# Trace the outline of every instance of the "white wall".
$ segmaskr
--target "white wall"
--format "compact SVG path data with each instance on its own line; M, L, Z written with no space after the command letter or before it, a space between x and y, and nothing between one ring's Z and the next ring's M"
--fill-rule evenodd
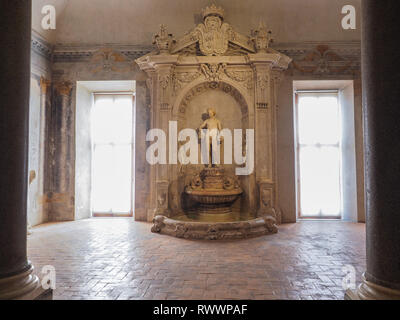
M27 217L29 226L34 226L42 223L47 219L44 215L43 204L44 199L43 194L43 184L41 183L43 178L43 168L40 163L40 124L41 90L38 80L33 77L31 79L31 87L29 111L29 149L28 172L29 185L28 186L28 200L27 211L28 209Z
M289 78L282 82L279 90L278 99L277 124L277 141L278 181L279 207L282 212L282 223L291 223L296 222L296 205L297 201L296 196L296 175L295 150L294 139L295 135L294 120L293 95L293 81Z
M32 0L32 29L38 33L49 42L53 43L56 40L57 26L58 19L60 15L64 10L69 0ZM56 30L44 30L41 25L43 19L46 15L42 13L42 8L47 5L51 5L55 7L56 11Z
M211 0L67 0L33 0L33 28L51 41L64 44L98 44L111 43L144 45L149 46L152 42L152 37L159 29L159 24L165 24L170 32L179 37L192 28L201 21L201 10L210 4ZM218 0L217 4L224 8L226 21L230 23L241 33L250 34L250 30L257 27L260 20L264 20L272 30L277 42L328 41L360 41L360 33L361 0L246 0ZM58 18L56 31L45 31L41 29L40 22L43 16L40 12L41 8L45 4L52 4L56 6ZM357 30L342 30L341 25L342 16L341 11L343 6L349 4L354 5L357 11Z
M342 149L342 169L343 173L342 186L342 193L343 197L342 201L343 209L343 220L357 221L357 199L356 154L355 128L354 111L354 92L353 83L352 81L339 91L339 97L341 109L342 131L342 139L341 143Z
M91 182L92 160L91 126L90 118L93 101L93 94L84 86L78 82L77 84L76 97L76 131L75 176L75 220L83 219L91 217Z

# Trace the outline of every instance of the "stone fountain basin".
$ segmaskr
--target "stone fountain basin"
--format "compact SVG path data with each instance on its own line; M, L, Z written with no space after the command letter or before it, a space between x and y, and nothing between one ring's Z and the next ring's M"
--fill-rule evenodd
M185 239L200 240L229 240L242 239L277 233L278 229L276 224L276 220L271 216L265 216L245 221L223 222L190 222L172 219L165 216L160 215L153 218L153 225L151 231L154 233L158 233Z
M214 205L231 204L244 192L240 189L227 190L223 189L200 189L198 190L186 190L186 193L195 201L201 204L206 205Z

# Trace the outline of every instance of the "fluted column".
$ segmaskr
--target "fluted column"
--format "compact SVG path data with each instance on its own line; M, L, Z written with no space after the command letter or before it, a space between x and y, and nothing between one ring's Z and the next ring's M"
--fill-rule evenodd
M366 202L367 268L363 278L363 282L357 290L347 292L346 297L352 299L400 299L400 183L399 179L400 169L400 144L398 140L400 136L400 58L396 40L400 32L398 17L400 10L400 2L396 0L377 1L373 0L363 0L362 72L363 88L363 103L365 135Z
M2 27L0 31L0 95L1 99L0 106L0 146L1 150L0 167L0 299L9 299L18 298L36 289L38 285L38 278L32 275L33 268L27 259L27 194L28 172L28 136L29 114L31 30L31 29L31 1L0 1L0 19Z

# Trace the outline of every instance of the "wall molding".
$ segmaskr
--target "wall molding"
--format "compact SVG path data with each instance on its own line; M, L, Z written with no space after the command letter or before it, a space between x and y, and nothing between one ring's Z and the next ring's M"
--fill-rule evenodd
M38 34L36 32L32 32L31 43L31 48L32 52L37 54L45 58L50 61L51 61L54 49L53 45L52 45L43 38Z
M309 41L311 42L291 43L275 43L271 47L279 52L288 56L293 60L287 73L291 75L326 76L346 75L359 76L361 67L361 45L360 41L335 42L321 42ZM107 48L123 55L132 61L153 51L153 46L118 44L78 45L71 44L59 45L53 45L48 42L37 34L32 31L32 52L43 57L50 63L90 63L98 52Z

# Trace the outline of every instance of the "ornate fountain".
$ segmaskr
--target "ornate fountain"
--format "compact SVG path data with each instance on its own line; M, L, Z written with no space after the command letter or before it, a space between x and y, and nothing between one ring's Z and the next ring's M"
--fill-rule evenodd
M243 192L239 185L238 181L230 177L225 176L224 169L219 167L214 168L206 168L199 174L196 173L191 183L185 189L186 194L196 203L195 212L202 214L227 214L232 213L232 205Z
M230 24L224 21L225 10L212 4L203 10L203 22L177 40L162 26L160 31L154 38L155 50L135 61L147 75L150 113L150 129L157 128L169 133L170 121L176 121L178 128L221 129L221 124L213 111L199 128L199 114L210 105L216 106L226 125L228 129L254 130L255 146L254 169L249 176L235 176L231 166L210 164L203 166L175 164L149 164L143 178L149 183L143 185L143 193L136 196L146 199L145 210L149 221L153 221L152 232L190 239L238 239L275 233L280 219L279 200L277 187L276 126L277 94L279 83L291 60L286 56L268 46L272 40L271 32L262 24L248 36L236 32ZM209 144L211 157L216 146ZM170 141L170 132L165 141ZM176 149L170 147L169 152Z

